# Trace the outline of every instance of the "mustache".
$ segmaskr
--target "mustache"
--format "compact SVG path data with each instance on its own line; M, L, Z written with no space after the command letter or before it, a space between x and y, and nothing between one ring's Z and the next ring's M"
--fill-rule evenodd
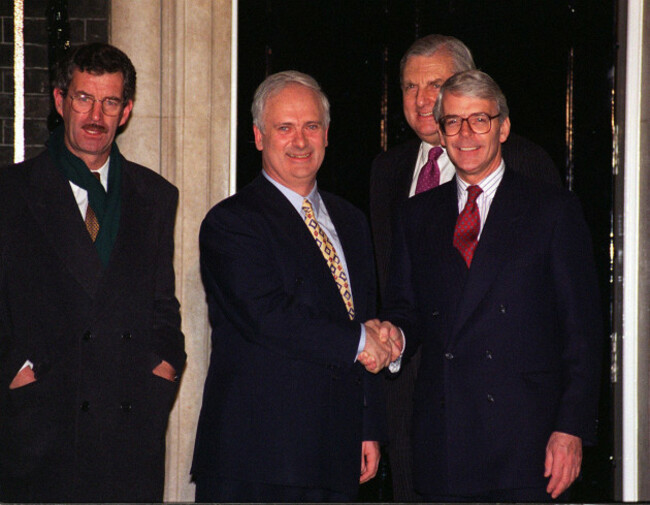
M102 132L105 133L107 132L107 128L104 126L99 124L93 123L89 124L87 124L82 127L84 129L89 129Z

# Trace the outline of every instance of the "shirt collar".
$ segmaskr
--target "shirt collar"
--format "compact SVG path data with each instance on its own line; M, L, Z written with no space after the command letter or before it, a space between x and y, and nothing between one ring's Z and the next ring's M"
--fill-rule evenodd
M283 185L268 175L265 170L262 170L262 175L282 193L289 201L296 211L302 214L302 205L305 198L311 202L316 219L318 219L320 206L320 198L318 193L317 182L315 181L312 191L305 197Z
M498 168L493 172L482 180L477 185L483 190L483 194L489 197L493 196L497 189L503 177L505 170L505 164L503 158ZM457 176L456 178L458 194L459 196L463 193L467 192L467 188L471 185Z

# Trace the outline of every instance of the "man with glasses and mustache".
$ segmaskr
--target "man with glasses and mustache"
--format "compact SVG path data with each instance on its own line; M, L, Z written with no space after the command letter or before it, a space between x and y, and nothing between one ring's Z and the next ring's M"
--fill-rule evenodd
M603 329L590 236L577 197L570 192L514 172L503 159L501 149L511 130L507 101L497 84L486 74L474 69L454 75L442 85L433 110L440 129L440 140L456 170L451 181L407 200L396 216L393 248L383 318L402 328L408 343L405 357L422 347L413 403L413 477L415 491L427 502L544 502L560 497L580 474L583 443L594 444L595 436Z
M124 159L115 142L116 131L127 122L133 107L137 72L124 52L108 44L94 43L70 51L57 66L53 82L55 108L64 121L47 140L47 149L35 158L0 170L0 501L13 502L161 502L163 497L166 426L185 361L184 339L180 329L179 304L175 296L173 260L173 231L179 191L153 171Z

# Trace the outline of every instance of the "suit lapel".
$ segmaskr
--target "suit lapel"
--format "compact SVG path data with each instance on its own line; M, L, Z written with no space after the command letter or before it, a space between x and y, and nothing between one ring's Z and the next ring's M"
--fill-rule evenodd
M512 253L518 233L519 224L527 206L521 196L521 192L516 191L516 182L512 173L507 169L495 195L469 271L457 312L453 333L455 337L483 299Z
M288 247L292 251L297 261L306 265L309 271L316 272L321 279L325 289L320 292L326 298L328 306L339 307L347 314L345 306L326 261L301 216L283 194L261 175L252 183L260 195L253 198L264 214L270 216L272 221L279 224L283 234L288 240Z
M42 163L33 163L28 179L28 189L25 197L31 210L43 233L43 239L48 241L70 273L91 297L95 295L102 275L102 266L99 257L87 231L68 182L56 167L48 154L44 152Z
M149 246L141 244L143 240L149 240L148 228L152 220L152 204L139 190L137 182L134 178L134 173L129 168L129 162L122 157L122 177L120 223L117 237L98 292L98 298L102 303L98 306L100 311L109 310L112 302L122 291L118 285L126 279L132 278L133 256Z
M364 279L363 272L367 270L367 266L363 263L369 261L369 258L364 258L363 251L359 250L359 223L355 220L342 208L338 205L336 200L331 198L327 193L321 193L321 196L326 206L330 217L336 229L341 246L344 254L353 297L354 305L356 314L368 314L368 307L364 305L367 297L361 295L362 291L366 286L367 280ZM337 293L343 307L345 310L345 305L342 300L337 287Z
M412 141L408 148L407 155L401 158L396 179L397 191L401 201L408 198L409 196L413 176L421 142L419 139Z

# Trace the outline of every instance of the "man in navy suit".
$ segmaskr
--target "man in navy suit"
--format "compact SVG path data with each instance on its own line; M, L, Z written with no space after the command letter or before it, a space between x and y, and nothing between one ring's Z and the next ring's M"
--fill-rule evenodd
M416 40L403 55L400 64L400 82L402 90L404 116L417 137L379 154L372 164L370 196L370 211L380 292L384 298L392 243L392 221L399 205L413 195L432 186L419 184L425 173L424 167L431 152L438 149L439 185L454 177L455 169L440 141L437 124L433 115L433 107L441 85L455 73L476 68L471 53L463 42L451 36L432 34ZM388 449L395 501L418 501L418 496L413 492L410 432L413 390L419 358L417 353L402 368L400 374L390 377L385 386L386 392L389 441ZM558 185L562 184L557 169L548 155L541 147L520 136L511 134L502 147L502 154L509 169Z
M252 108L256 148L262 152L262 173L239 193L215 206L206 216L200 231L201 266L212 328L212 352L199 423L192 472L197 485L196 500L202 502L294 501L353 501L359 485L375 476L379 459L379 442L384 436L381 377L370 374L360 362L375 373L399 357L402 347L401 335L388 324L371 319L375 312L375 277L369 229L362 213L344 200L318 189L315 178L326 153L330 103L313 78L290 70L269 76L257 89Z
M421 344L422 356L414 394L413 435L414 485L425 501L546 501L561 495L580 473L582 444L595 442L602 327L590 238L577 198L566 190L522 176L508 167L501 156L501 145L511 132L507 104L499 87L487 74L474 70L454 75L442 85L434 110L436 122L440 125L441 141L456 169L456 176L448 183L409 199L397 215L384 316L403 329L409 344L407 354Z

